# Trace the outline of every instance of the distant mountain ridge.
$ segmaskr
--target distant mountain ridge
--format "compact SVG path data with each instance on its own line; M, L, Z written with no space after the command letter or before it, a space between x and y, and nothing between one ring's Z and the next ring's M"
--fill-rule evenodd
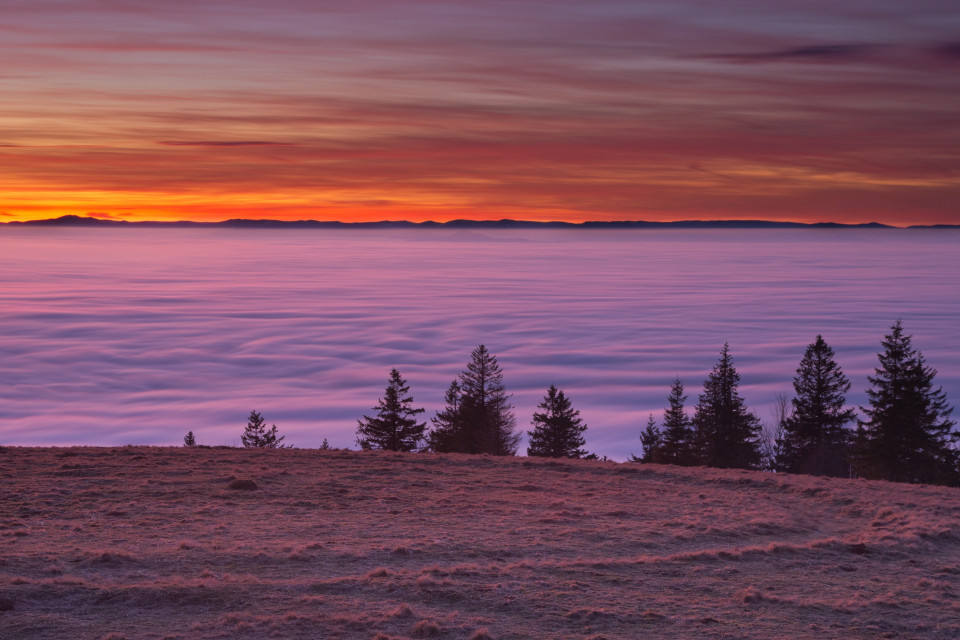
M631 221L590 221L579 223L555 221L530 221L509 219L491 220L476 220L460 219L443 222L427 221L423 222L397 221L355 222L304 220L289 221L269 219L233 219L217 222L175 221L136 221L114 220L74 215L65 215L57 218L25 221L11 221L0 224L15 226L120 227L212 227L239 228L303 228L332 229L345 228L398 229L411 228L540 229L544 228L571 229L903 229L960 229L960 224L914 225L899 227L875 222L854 224L830 222L805 223L762 220L688 220L665 222L635 220Z

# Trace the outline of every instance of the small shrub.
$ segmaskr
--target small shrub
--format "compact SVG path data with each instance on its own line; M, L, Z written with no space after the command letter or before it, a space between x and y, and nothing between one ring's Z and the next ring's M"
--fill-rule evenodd
M412 632L415 637L435 637L439 635L441 630L439 625L435 621L424 619L414 625Z
M259 486L252 480L246 479L237 479L230 482L227 489L236 490L251 491L258 490Z

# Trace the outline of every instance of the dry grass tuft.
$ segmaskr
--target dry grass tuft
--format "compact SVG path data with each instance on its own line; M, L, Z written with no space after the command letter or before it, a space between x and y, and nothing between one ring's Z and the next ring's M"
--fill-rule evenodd
M402 604L390 612L389 616L393 618L404 618L402 619L410 618L414 616L412 609L406 604Z
M612 614L602 609L595 609L587 607L585 608L576 608L566 613L564 617L574 620L594 620L598 618L611 616Z
M663 614L655 612L650 610L646 610L640 615L640 619L646 622L653 622L665 620L668 617Z
M115 551L87 551L82 553L76 561L89 565L106 565L115 566L134 562L134 558L127 554Z
M441 632L441 627L437 622L428 619L424 619L415 624L411 632L414 637L425 638L430 638L437 637Z
M228 484L227 488L233 490L251 491L258 490L259 486L253 480L247 479L235 479Z
M760 590L753 587L750 587L745 590L742 596L743 602L747 604L756 604L768 601L773 601L769 595Z

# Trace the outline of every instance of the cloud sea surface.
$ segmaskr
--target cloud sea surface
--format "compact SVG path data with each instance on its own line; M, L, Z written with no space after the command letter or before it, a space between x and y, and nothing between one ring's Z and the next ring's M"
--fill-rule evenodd
M442 405L442 393L465 364L473 347L484 342L499 359L523 430L550 383L563 388L586 420L589 449L621 460L639 449L638 434L649 413L662 413L671 379L678 375L686 383L691 407L724 342L730 343L749 407L767 421L775 394L792 392L791 381L804 347L822 332L853 384L849 403L862 404L882 336L898 317L933 367L952 404L960 399L960 263L956 258L958 232L930 230L793 230L789 231L395 230L47 229L0 229L0 444L63 445L179 444L190 429L202 444L237 444L250 409L261 411L295 446L354 446L355 419L371 410L384 389L390 367L398 367L429 416Z

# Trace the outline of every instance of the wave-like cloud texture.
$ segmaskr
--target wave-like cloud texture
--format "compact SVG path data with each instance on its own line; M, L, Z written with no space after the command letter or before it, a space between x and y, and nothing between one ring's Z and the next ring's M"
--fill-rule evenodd
M376 405L394 365L408 379L416 402L432 413L441 406L443 392L481 342L499 358L523 429L550 383L563 388L588 423L588 448L620 460L640 449L637 436L649 413L661 414L674 375L686 382L691 407L724 342L730 343L749 406L766 420L776 393L787 393L804 347L822 332L853 383L850 404L865 404L866 377L875 365L881 337L898 317L933 366L953 403L960 397L960 343L956 331L960 276L953 233L881 230L871 231L450 231L147 229L4 229L0 235L0 444L178 444L189 429L205 444L237 444L249 411L256 408L297 446L353 446L356 419Z

